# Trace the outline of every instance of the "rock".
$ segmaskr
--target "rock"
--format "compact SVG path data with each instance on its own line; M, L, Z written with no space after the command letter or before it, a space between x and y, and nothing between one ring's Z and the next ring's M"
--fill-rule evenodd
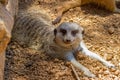
M108 28L108 32L109 34L113 34L115 30L113 27L109 27L111 28Z

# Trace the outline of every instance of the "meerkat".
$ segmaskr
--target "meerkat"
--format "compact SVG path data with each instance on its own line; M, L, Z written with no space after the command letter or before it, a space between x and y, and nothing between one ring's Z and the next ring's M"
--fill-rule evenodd
M73 65L82 71L83 71L86 76L91 77L95 77L95 75L77 61L74 56L76 53L76 52L80 51L84 54L89 56L98 60L108 67L110 68L115 66L114 65L101 58L101 57L94 53L88 50L84 43L83 38L83 31L84 31L82 27L76 23L72 22L64 22L57 27L54 27L54 25L52 25L50 21L46 15L40 11L36 12L38 11L31 10L33 11L27 10L29 11L20 11L16 18L15 23L12 34L12 41L16 41L17 42L21 45L24 45L24 47L29 47L29 48L38 50L41 52L45 53L50 56L52 57L61 59L70 61Z
M57 17L54 21L51 22L54 24L56 24L60 22L64 12L68 11L71 7L72 8L83 5L91 3L97 4L99 6L103 7L108 10L112 12L115 12L120 13L120 8L119 10L116 6L116 2L115 4L116 1L120 1L120 0L70 0L72 1L67 1L63 3L57 8L57 14L58 12Z

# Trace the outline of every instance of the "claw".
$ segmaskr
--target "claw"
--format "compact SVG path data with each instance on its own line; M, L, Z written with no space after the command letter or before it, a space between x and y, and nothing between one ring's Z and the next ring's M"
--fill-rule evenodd
M104 63L104 65L105 65L109 68L115 68L115 65L112 64L108 62Z
M107 67L110 68L115 68L115 65L111 64L108 64Z

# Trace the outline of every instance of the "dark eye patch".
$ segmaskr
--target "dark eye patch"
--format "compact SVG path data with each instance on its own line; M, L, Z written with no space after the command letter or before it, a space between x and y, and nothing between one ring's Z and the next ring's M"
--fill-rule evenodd
M64 35L68 32L64 29L60 29L60 32Z
M75 30L70 33L74 36L79 32L79 31L80 30Z

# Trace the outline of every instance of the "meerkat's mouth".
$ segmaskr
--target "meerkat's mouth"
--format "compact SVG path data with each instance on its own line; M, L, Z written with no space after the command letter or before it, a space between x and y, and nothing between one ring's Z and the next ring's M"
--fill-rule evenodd
M63 40L62 39L59 43L59 41L55 39L53 41L58 45L65 48L72 48L71 44L72 46L74 43L74 41L68 42L67 42Z
M63 43L67 45L70 45L74 43L74 41L69 41L65 40L67 41L63 40Z
M68 42L62 41L66 44L71 44L73 42Z

